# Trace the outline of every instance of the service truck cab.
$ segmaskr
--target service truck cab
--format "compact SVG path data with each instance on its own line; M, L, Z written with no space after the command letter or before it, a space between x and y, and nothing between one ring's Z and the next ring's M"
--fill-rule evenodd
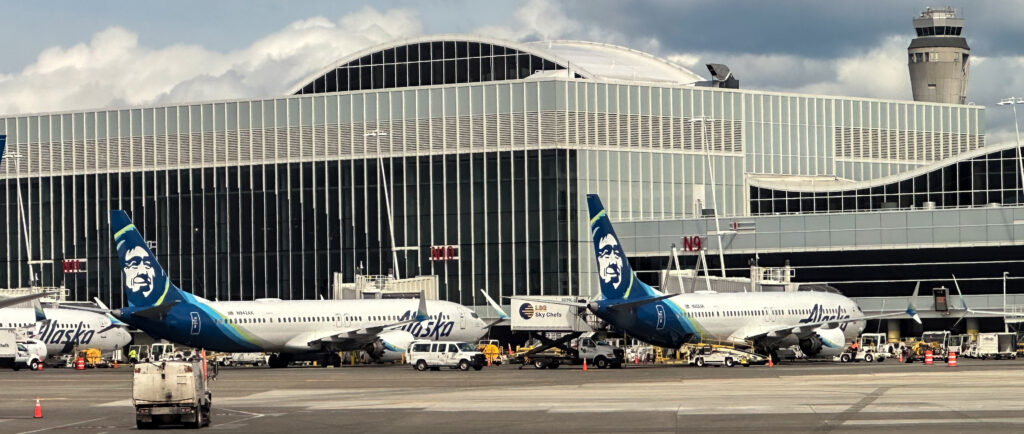
M164 424L184 424L193 428L209 425L212 396L207 386L207 380L202 362L192 361L166 361L140 363L134 364L134 371L132 389L132 403L136 411L137 428L142 429L151 428Z
M419 371L438 370L442 367L457 368L464 372L472 368L480 371L486 362L485 355L478 350L476 345L463 342L445 342L423 341L418 340L411 342L408 354L408 363Z

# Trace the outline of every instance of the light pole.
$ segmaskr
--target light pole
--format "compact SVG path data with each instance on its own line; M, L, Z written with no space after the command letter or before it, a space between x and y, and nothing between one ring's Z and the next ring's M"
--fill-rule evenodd
M1019 126L1017 118L1016 104L1024 104L1024 98L1019 98L1009 97L1011 98L1006 98L998 102L997 104L1002 106L1006 105L1010 105L1013 111L1016 136L1016 143L1018 166L1018 170L1020 171L1021 183L1022 181L1021 188L1024 189L1024 157L1022 159Z

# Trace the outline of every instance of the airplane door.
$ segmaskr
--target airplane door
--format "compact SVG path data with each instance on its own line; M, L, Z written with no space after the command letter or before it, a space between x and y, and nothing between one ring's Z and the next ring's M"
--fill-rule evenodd
M335 326L340 328L344 326L343 321L343 315L340 313L336 313L335 312L334 317Z
M461 309L459 311L459 321L460 329L465 329L466 325L465 310Z
M342 314L342 327L349 327L351 324L352 318L350 315L346 314Z

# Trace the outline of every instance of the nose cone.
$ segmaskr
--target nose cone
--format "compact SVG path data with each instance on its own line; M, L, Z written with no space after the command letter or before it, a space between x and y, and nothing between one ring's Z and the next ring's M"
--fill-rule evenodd
M122 328L118 328L113 331L115 332L114 339L119 347L125 347L129 345L132 339L131 333Z

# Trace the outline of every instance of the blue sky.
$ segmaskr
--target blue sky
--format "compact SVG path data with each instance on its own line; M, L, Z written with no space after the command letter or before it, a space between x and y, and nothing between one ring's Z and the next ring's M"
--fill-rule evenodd
M728 63L745 88L894 99L910 99L905 49L913 35L911 19L930 3L923 1L885 1L827 2L807 0L752 1L724 0L713 2L654 0L624 2L615 0L437 1L243 1L239 0L155 2L121 1L88 2L59 0L51 2L10 2L5 6L6 48L0 62L0 114L157 104L214 99L276 96L306 75L353 51L396 38L441 33L472 33L518 40L557 39L585 39L624 45L661 55L705 75L704 62ZM1001 140L1013 133L1009 112L993 105L1001 97L1024 94L1024 1L950 1L967 18L966 34L974 56L968 100L988 107L990 140Z

